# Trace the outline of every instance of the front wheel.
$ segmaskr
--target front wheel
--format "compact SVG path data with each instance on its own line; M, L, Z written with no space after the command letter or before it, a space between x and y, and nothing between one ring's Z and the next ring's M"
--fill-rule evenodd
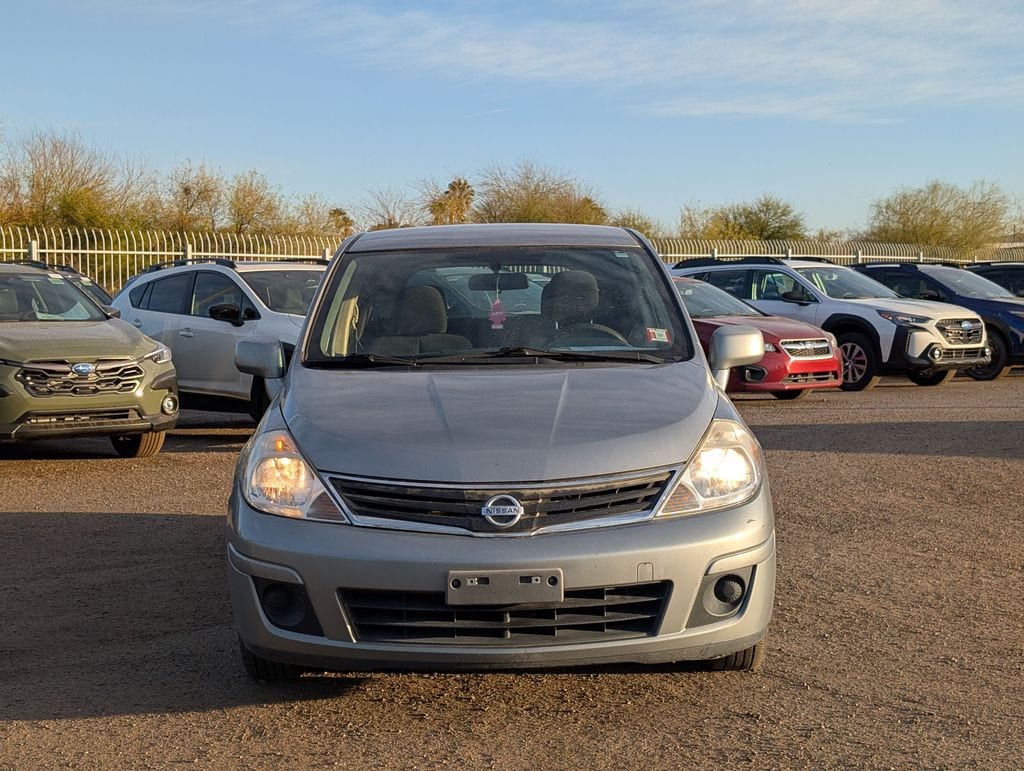
M707 662L707 669L714 671L755 671L761 668L765 656L766 642L762 640L749 648L733 653L721 658L713 659Z
M907 377L914 383L920 386L939 386L951 381L956 374L956 370L926 371L923 372L913 371L907 373Z
M1008 347L1001 333L989 327L987 331L988 346L991 352L991 359L990 363L967 369L965 373L975 380L984 381L993 381L1002 378L1010 371Z
M157 454L163 446L166 434L166 430L146 433L115 436L110 437L113 448L119 456L129 458L144 458Z
M265 659L255 654L248 649L239 637L238 642L239 652L245 673L254 681L260 683L270 683L291 680L299 677L301 670L293 666Z
M771 391L772 396L779 400L790 401L800 400L806 397L810 394L810 389L797 389L799 390Z
M869 390L875 387L881 379L878 373L878 353L866 335L856 332L849 332L838 336L838 341L843 363L843 382L840 386L842 390L851 391Z

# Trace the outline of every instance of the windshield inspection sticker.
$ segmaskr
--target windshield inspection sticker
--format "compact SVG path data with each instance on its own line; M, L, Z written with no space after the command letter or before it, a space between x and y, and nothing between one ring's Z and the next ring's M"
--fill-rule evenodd
M504 324L508 316L503 309L503 305L499 297L494 302L488 316L491 323L491 329L499 330L504 328Z
M667 329L659 328L646 328L646 334L648 342L662 342L666 343L670 342L669 333Z

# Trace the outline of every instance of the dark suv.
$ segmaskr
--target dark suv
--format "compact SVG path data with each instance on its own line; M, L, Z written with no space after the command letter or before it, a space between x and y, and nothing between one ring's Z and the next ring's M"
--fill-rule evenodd
M1012 365L1024 363L1024 299L1014 296L1010 291L977 272L970 271L955 263L929 264L901 263L875 263L855 266L860 270L904 297L947 302L973 310L983 319L992 356L990 363L979 365L967 370L967 374L978 380L995 380L1006 374Z
M1024 298L1024 262L983 262L969 265L967 269L1007 289L1013 295Z

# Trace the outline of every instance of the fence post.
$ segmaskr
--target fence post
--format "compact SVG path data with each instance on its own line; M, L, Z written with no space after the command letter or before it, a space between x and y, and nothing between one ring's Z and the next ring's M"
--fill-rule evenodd
M192 244L186 241L183 248L182 253L183 258L186 262L192 259Z
M857 249L855 253L856 260L856 264L860 264L863 262L862 255L862 251L861 249Z
M788 259L792 259L792 248L790 247L786 247L785 252L785 259L790 260Z
M30 261L40 261L39 250L39 242L35 239L29 239L28 246L27 259Z
M330 260L331 256L331 252L328 248L324 248L322 254L324 260Z
M923 250L918 252L918 263L923 263L924 261L924 254Z
M713 247L711 250L711 259L716 260L718 259L718 251L717 247Z

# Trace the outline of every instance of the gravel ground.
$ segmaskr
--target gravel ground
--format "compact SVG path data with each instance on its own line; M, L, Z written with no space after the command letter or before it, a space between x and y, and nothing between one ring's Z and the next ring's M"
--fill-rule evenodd
M960 380L932 390L893 379L869 394L829 393L793 403L744 396L736 401L766 448L777 516L780 573L768 658L760 673L700 673L677 667L619 667L543 673L329 675L274 688L249 683L238 664L225 586L222 520L235 455L252 427L241 417L188 412L159 457L135 461L113 458L104 439L0 447L0 767L165 767L185 763L209 767L335 766L548 768L809 767L1020 767L1024 751L1024 652L1022 572L1024 565L1024 376L1018 372L995 384Z

